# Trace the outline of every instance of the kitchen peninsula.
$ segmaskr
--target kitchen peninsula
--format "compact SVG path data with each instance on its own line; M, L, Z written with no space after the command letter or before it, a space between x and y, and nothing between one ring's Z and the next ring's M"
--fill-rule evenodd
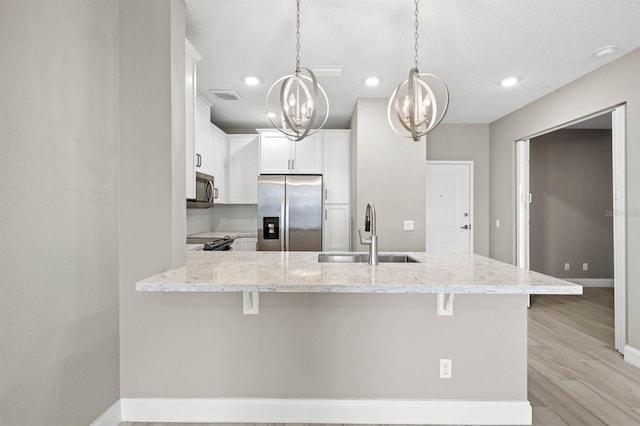
M142 382L132 402L141 397L151 405L146 416L138 416L137 421L168 421L156 413L168 397L180 408L171 421L286 423L531 424L531 407L527 399L527 294L581 294L583 287L476 255L424 253L409 253L418 263L381 263L374 268L364 263L319 263L317 252L188 252L185 266L137 282L136 290L146 293L152 303L173 308L208 320L199 323L185 322L165 338L185 354L184 363L156 351L154 364L171 366L154 379L156 387ZM260 294L258 315L242 315L248 294ZM451 359L451 378L442 378L441 362Z

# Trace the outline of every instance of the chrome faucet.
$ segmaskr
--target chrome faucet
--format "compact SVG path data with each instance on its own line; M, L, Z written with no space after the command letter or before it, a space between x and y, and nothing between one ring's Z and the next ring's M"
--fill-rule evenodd
M361 245L369 245L369 255L368 264L373 265L378 265L378 238L376 232L376 222L375 207L372 203L368 203L366 208L365 225L365 232L370 232L370 235L368 239L363 239L360 228L358 230Z

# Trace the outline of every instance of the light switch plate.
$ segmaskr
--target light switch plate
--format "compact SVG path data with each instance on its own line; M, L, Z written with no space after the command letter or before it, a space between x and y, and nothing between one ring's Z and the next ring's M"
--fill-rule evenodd
M407 231L414 231L414 221L412 220L405 220L404 223L404 230Z

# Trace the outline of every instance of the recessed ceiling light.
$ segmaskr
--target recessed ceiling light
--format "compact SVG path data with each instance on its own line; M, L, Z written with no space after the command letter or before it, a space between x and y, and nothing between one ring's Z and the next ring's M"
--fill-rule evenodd
M261 82L262 81L258 78L254 76L246 76L244 80L246 85L252 86L256 86L260 84Z
M616 47L612 45L610 46L606 46L599 49L594 52L594 55L599 58L602 57L609 55L615 52Z
M510 77L503 79L501 82L501 86L506 87L511 87L517 84L518 82L518 78L516 77Z
M380 81L379 78L375 77L371 76L373 77L368 77L365 81L365 83L366 85L371 87L376 86L378 85Z

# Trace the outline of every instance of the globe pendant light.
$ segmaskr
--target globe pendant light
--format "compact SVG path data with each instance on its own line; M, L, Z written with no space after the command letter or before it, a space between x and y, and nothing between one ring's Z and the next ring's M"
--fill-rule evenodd
M414 44L415 54L414 59L415 67L410 70L408 79L402 82L395 90L389 100L387 115L389 124L394 131L401 136L410 137L415 141L419 141L421 137L425 135L438 126L447 112L449 101L449 91L443 80L434 74L418 72L418 28L419 24L418 20L419 12L418 6L419 0L415 0L415 21Z
M274 127L285 135L290 140L299 141L321 129L327 121L329 113L329 105L327 96L323 88L318 84L316 76L310 69L300 67L300 0L297 0L296 31L296 67L293 74L285 75L274 82L267 94L266 104L267 116Z

